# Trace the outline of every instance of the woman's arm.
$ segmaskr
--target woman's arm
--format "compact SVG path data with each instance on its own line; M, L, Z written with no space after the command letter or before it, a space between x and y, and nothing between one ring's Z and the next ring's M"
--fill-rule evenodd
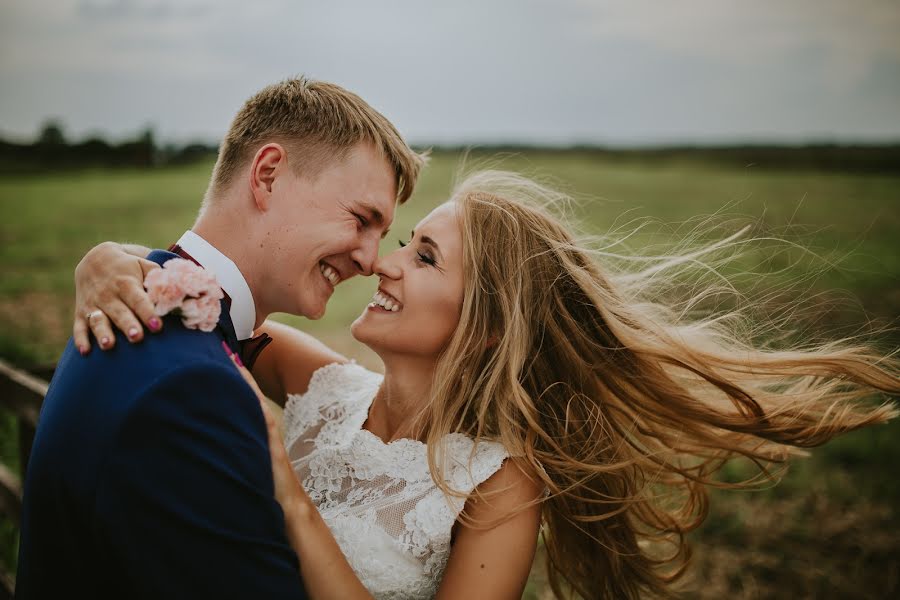
M90 348L89 332L92 332L103 350L111 349L116 341L111 328L116 327L128 334L129 341L135 343L143 339L142 321L152 331L160 331L162 322L153 311L153 305L142 285L147 272L160 266L143 258L151 251L141 246L105 242L90 250L80 262L75 273L76 295L75 322L73 328L74 343L84 355ZM320 367L333 362L347 362L346 358L333 351L320 341L307 334L282 324L266 321L257 332L266 332L274 339L254 364L254 373L266 395L283 407L287 393L301 393L306 391L313 372ZM95 310L101 311L88 319L88 315Z
M286 325L267 319L255 333L267 332L273 339L270 345L260 354L253 367L253 374L266 396L277 404L283 407L288 393L306 393L313 373L322 366L336 362L345 363L347 358L336 352L319 340L308 334Z
M498 471L477 488L477 492L468 498L464 511L469 520L458 520L449 560L436 596L436 600L461 598L516 599L521 598L531 569L536 549L541 515L541 505L533 502L543 495L543 485L536 476L529 475L527 469L519 460L509 458Z

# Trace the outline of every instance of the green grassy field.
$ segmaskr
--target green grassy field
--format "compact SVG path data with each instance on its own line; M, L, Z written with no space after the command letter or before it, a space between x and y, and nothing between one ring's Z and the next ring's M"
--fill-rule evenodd
M738 266L780 272L767 278L754 275L752 284L804 281L797 289L820 304L805 332L851 332L865 323L888 324L900 314L900 176L835 174L811 171L769 171L752 166L733 168L686 161L601 160L589 153L533 152L503 157L495 166L550 178L575 196L574 213L594 235L626 230L639 218L654 219L628 243L638 251L664 246L691 229L686 220L719 212L720 235L734 233L742 223L754 223L754 233L779 235L804 246L806 251L780 246L778 252L755 251ZM900 590L900 520L897 515L900 487L893 473L900 459L900 426L893 424L847 436L795 463L780 486L757 493L715 493L709 522L696 534L693 598L890 597ZM197 165L149 171L86 171L0 179L0 355L20 362L54 362L70 333L72 304L72 272L79 258L95 243L111 238L165 248L192 224L212 164ZM377 369L377 359L348 336L347 328L371 296L375 281L357 279L342 285L332 300L326 317L315 322L279 315L280 319L316 334L343 352ZM435 154L411 201L399 210L393 232L383 247L389 251L430 208L445 200L461 160L458 154ZM0 421L0 451L8 465L16 442L9 419ZM896 333L878 339L887 351L898 346ZM528 594L537 597L541 577L538 568ZM472 153L466 162L470 167L485 163L486 158ZM0 551L0 560L11 561L13 550ZM2 522L0 534L13 544Z

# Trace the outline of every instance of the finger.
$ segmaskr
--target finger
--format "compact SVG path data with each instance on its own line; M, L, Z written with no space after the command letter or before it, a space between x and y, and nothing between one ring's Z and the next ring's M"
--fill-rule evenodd
M116 280L116 285L121 305L116 305L114 310L107 310L111 319L119 329L125 332L130 342L138 342L144 338L144 329L141 325L142 321L151 331L155 332L162 329L162 321L153 309L153 303L144 288L143 283L131 277L123 277Z
M110 323L121 331L125 333L130 342L134 343L143 339L143 327L141 323L125 302L117 299L114 299L104 305L103 310Z
M265 400L265 396L262 392L249 370L240 362L240 357L236 354L232 354L232 360L235 361L242 375L256 395L260 401Z
M135 312L138 316L148 327L153 332L157 332L161 330L164 322L153 312L153 305L142 284L139 289L144 299L132 305ZM160 265L152 261L144 259L138 259L142 270L143 279L146 279L147 275L154 270L162 267Z
M146 259L140 258L139 261L142 271L144 280L148 274L154 270L162 267L157 263Z
M280 448L282 453L286 454L286 453L280 431L277 423L270 409L267 405L267 401L261 398L260 404L266 425L271 451L275 452L274 448Z
M257 396L266 426L272 460L288 460L278 424L267 404L268 400L259 387L255 379L251 373L243 364L238 354L231 351L226 342L222 341L223 348L238 371Z
M267 400L260 398L260 406L265 422L270 445L275 444L283 448L283 442L277 422L267 404Z
M89 330L86 318L83 316L76 313L73 326L73 342L80 353L83 356L89 353L91 347L89 339Z
M115 343L115 337L112 331L111 324L106 314L101 311L94 311L88 320L88 324L93 335L98 340L98 344L102 350L108 350L114 347Z
M222 345L228 354L230 359L244 379L254 392L262 403L266 396L261 391L252 375L246 367L242 363L239 356L231 351L227 345L223 340Z

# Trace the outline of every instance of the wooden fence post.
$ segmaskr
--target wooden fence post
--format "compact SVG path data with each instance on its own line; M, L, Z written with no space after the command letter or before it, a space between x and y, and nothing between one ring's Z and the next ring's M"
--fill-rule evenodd
M37 424L41 404L47 392L49 383L29 373L14 367L0 358L0 406L15 415L18 425L18 448L20 461L20 475L15 474L7 465L0 463L0 513L8 517L15 527L20 527L21 522L23 483ZM6 572L7 565L0 565L0 600L13 597L15 589L14 575ZM52 369L43 369L52 374Z

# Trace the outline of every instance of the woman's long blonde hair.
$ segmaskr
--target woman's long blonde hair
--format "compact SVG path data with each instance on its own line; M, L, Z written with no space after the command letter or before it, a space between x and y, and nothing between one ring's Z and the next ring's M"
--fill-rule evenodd
M748 333L745 313L738 309L696 316L697 308L721 286L693 284L692 293L680 301L671 295L687 273L716 273L714 257L739 242L739 235L662 257L635 257L593 252L579 242L553 211L566 196L512 172L484 171L467 178L454 191L463 233L466 288L460 322L437 366L432 401L422 416L433 473L442 468L436 451L443 436L453 431L499 441L541 479L550 493L542 502L542 526L551 587L559 597L574 592L584 598L635 598L644 593L668 595L690 558L685 536L706 518L707 485L720 485L713 476L727 459L741 455L760 465L763 477L727 486L748 488L773 475L767 466L783 462L793 447L814 447L841 433L890 419L897 413L889 403L872 406L859 401L878 392L899 393L898 360L850 339L777 348ZM774 325L762 321L754 331ZM456 493L436 478L445 492Z

